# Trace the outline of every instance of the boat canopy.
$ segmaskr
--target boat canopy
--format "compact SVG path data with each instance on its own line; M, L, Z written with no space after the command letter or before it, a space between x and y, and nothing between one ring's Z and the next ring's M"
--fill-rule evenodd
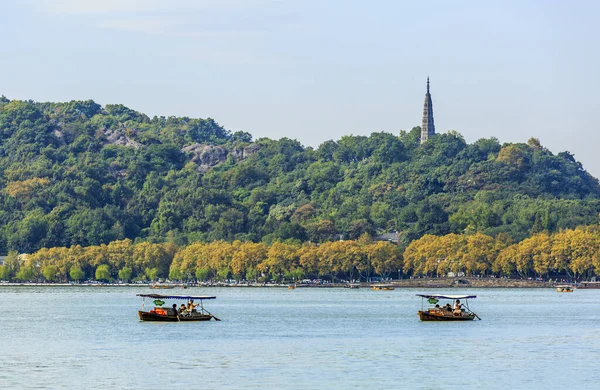
M151 294L137 294L136 296L142 297L146 298L145 297L157 299L186 299L199 300L216 299L216 296L199 296L177 295L173 295Z
M421 297L431 299L429 298L438 299L472 299L477 297L474 295L441 295L435 294L431 295L425 294L416 294L416 295Z

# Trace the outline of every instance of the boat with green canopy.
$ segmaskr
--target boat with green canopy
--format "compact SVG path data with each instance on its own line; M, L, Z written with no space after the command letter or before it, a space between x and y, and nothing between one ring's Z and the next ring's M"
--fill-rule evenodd
M429 294L415 294L422 298L422 306L420 311L418 311L418 315L421 321L468 321L476 318L480 320L479 316L470 310L467 300L476 298L476 295L451 295ZM447 300L449 302L442 306L439 305L440 300ZM426 309L424 306L426 300L430 306Z
M137 296L142 297L142 310L138 311L138 316L141 321L185 322L190 321L208 321L212 319L219 321L221 320L215 316L204 308L202 301L216 299L216 296L201 296L179 295L145 294L137 294ZM162 307L166 304L165 300L180 300L186 302L179 309L176 303L169 307ZM154 306L151 310L145 312L145 302L146 298L151 298ZM196 301L200 303L194 303Z

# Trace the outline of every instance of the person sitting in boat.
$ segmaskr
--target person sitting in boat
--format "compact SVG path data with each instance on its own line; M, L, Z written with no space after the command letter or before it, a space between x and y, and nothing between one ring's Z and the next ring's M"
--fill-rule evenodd
M194 304L193 298L192 300L191 298L188 304L187 311L190 313L197 311L195 309L198 305L199 304Z
M461 305L460 300L457 299L454 306L454 310L453 311L454 315L461 315L462 313Z
M182 303L179 309L179 313L182 314L184 314L186 312L186 308L185 304Z
M451 305L448 303L446 303L446 305L444 307L445 310L449 312L453 311L452 310Z
M176 315L178 314L178 311L177 304L173 304L172 306L173 314Z

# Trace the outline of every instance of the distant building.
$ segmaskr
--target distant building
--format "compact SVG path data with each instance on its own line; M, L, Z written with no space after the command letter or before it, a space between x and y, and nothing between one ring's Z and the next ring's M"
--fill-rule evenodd
M7 256L0 256L0 265L3 265L5 260Z
M428 140L431 137L435 135L435 128L433 114L432 101L430 91L430 87L429 76L427 79L427 90L425 98L422 123L421 130L421 144Z
M392 232L380 234L381 235L376 236L376 240L379 241L386 241L391 242L397 244L399 241L399 237L397 231Z

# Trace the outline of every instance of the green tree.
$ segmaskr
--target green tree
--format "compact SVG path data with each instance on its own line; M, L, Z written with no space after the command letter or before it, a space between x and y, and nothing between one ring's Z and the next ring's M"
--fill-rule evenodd
M218 269L217 274L217 279L220 280L227 280L229 277L230 273L230 269L227 267L222 267Z
M52 265L47 265L49 266L45 266L42 270L42 274L46 280L47 281L51 282L56 280L57 274L58 271L56 267Z
M16 275L20 268L20 264L18 252L14 251L10 251L4 260L3 267L5 268L5 272L7 272L7 280L9 280Z
M78 265L74 265L70 267L69 272L70 279L76 281L80 281L84 279L85 278L85 274L81 267Z
M159 273L159 269L155 267L151 268L146 268L144 272L144 273L148 279L148 280L153 281L157 280L158 278Z
M102 264L97 267L97 268L95 272L95 276L96 280L101 281L110 281L111 277L110 268L107 264Z
M256 269L252 267L251 267L246 270L245 279L248 281L254 281L257 279L258 275L258 273Z
M33 267L29 266L22 266L16 275L16 279L23 281L30 281L34 278L35 274Z
M4 280L8 281L10 279L10 275L9 271L7 267L3 265L0 265L0 280Z
M208 269L204 268L197 268L195 272L195 276L198 281L204 281L208 279L209 271Z
M169 274L169 278L171 281L182 280L183 278L182 272L181 272L179 268L175 267L171 267Z
M119 279L122 281L128 282L131 278L132 272L132 268L130 267L125 266L119 270L118 275Z

